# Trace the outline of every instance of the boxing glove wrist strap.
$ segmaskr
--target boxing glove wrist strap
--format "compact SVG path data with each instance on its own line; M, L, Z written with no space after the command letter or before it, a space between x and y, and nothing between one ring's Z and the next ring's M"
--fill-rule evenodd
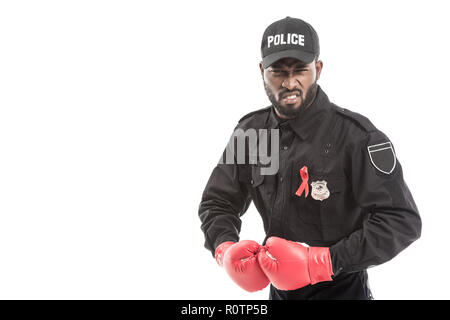
M326 281L332 281L331 277L333 274L331 259L330 255L329 248L323 247L309 247L308 253L309 257L308 262L309 266L308 267L312 286L313 285L319 282Z

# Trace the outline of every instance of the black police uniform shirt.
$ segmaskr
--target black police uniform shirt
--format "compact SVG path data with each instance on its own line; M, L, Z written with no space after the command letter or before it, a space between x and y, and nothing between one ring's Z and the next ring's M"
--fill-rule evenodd
M224 241L238 241L241 228L241 217L247 210L252 200L261 217L267 237L276 236L289 240L306 243L311 246L329 247L335 281L307 287L325 288L331 292L334 286L338 286L339 278L344 279L346 274L360 272L354 281L361 283L361 291L368 292L366 269L390 260L419 237L421 232L421 220L414 200L403 178L402 169L390 140L365 117L332 104L319 85L315 101L296 118L286 121L279 121L272 106L253 112L243 117L235 128L244 129L279 129L279 169L276 175L261 175L260 164L219 163L214 169L204 190L199 208L201 228L205 235L205 247L214 254L216 247ZM317 200L311 196L313 182L325 183L329 193L327 199ZM304 191L299 197L296 193L303 181L300 171L305 165L308 169L309 194L306 198ZM345 288L335 295L345 296ZM311 291L311 288L303 288L296 291ZM272 292L277 290L271 287L271 297L276 298Z

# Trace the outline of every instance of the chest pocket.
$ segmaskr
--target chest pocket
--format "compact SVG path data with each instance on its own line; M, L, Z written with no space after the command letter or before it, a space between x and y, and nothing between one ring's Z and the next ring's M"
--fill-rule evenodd
M290 202L293 209L288 219L291 226L295 227L294 224L298 224L300 230L306 230L312 240L332 241L340 237L342 233L341 225L346 222L341 221L339 211L343 209L344 196L346 185L346 179L343 175L324 173L315 171L309 172L308 186L309 190L307 197L305 197L305 189L299 197L296 193L302 183L299 171L295 169L292 174Z

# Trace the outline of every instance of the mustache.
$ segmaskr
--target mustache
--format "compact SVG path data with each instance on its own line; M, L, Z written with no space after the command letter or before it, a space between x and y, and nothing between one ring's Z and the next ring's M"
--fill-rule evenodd
M278 99L282 99L285 95L286 96L294 94L298 94L301 97L303 97L303 92L302 90L298 88L298 89L289 90L287 89L280 92L278 96L280 98Z

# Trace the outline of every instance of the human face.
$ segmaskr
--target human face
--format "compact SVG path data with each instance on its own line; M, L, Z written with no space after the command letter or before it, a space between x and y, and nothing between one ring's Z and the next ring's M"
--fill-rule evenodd
M260 62L260 67L265 89L270 101L273 105L278 116L285 119L295 118L305 109L311 105L314 100L317 90L317 80L319 79L323 63L319 60L307 64L295 58L285 58L277 61L264 70Z

